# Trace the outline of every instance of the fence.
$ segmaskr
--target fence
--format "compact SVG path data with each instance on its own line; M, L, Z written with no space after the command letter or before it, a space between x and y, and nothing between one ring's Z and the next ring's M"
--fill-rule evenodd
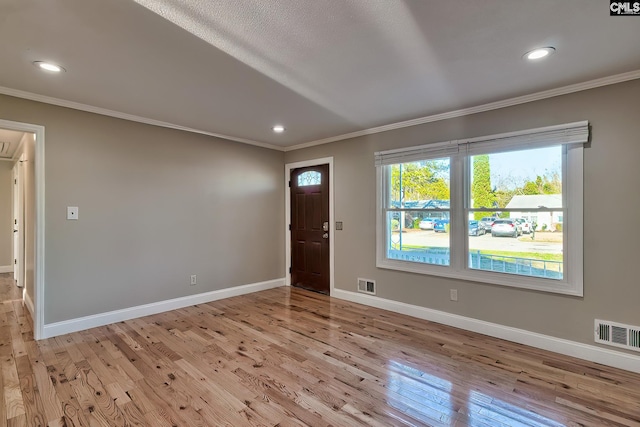
M483 254L478 251L474 253L470 252L469 256L470 258L469 263L471 267L476 269L517 274L538 277L561 279L563 278L563 262L505 256L499 255Z
M429 264L446 265L450 265L450 257L448 249L429 249L395 250L389 249L387 253L388 258L405 261L425 263Z
M529 276L556 279L563 279L563 262L559 261L552 261L487 254L477 251L469 253L469 264L470 268L488 271L508 273ZM431 249L421 249L399 250L389 249L386 256L390 259L440 265L450 265L450 256L449 249L444 248L440 249Z

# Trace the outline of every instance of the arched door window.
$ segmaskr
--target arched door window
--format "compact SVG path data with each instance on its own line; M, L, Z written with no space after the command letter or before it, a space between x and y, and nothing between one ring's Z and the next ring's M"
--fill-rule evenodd
M305 186L320 185L322 180L322 176L320 172L314 171L308 171L299 175L297 181L298 186Z

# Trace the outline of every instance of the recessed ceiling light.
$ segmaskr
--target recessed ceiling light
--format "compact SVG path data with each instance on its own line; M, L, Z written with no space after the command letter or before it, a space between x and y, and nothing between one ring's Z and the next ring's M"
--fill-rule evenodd
M272 130L277 133L281 133L285 131L285 127L281 125L276 125L272 127Z
M550 55L554 53L556 48L552 47L543 47L545 48L541 48L535 49L524 54L523 57L529 60L534 60L541 59Z
M58 65L49 62L41 61L34 61L33 64L37 67L43 70L44 70L57 73L66 71L64 68Z

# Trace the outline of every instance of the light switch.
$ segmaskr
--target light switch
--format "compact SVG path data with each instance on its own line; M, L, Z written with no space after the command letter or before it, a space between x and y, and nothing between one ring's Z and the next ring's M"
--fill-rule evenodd
M67 206L67 220L77 220L78 218L79 212L78 207L73 207L69 206L68 208Z

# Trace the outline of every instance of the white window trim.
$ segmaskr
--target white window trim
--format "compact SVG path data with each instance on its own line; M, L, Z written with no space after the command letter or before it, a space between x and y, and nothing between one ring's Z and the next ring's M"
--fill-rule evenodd
M376 197L377 208L376 221L376 266L380 268L466 280L532 290L579 296L583 296L583 145L588 139L588 121L457 141L452 141L375 153L377 186ZM548 279L512 274L499 273L467 268L468 246L465 217L466 211L465 200L466 182L470 168L463 165L470 155L529 149L553 145L563 145L563 205L566 209L565 234L563 241L564 260L562 280ZM450 266L444 266L388 259L386 255L386 243L388 239L385 214L385 205L387 198L386 165L451 156L450 189L451 193Z

